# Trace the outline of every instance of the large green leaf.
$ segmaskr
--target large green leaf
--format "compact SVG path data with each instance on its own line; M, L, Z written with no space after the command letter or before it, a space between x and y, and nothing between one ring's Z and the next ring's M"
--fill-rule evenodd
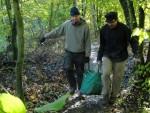
M55 112L63 109L66 103L66 100L70 97L70 93L66 93L66 94L59 98L55 101L51 103L49 103L41 107L37 108L36 107L34 111L38 113L44 113L48 111Z
M1 94L0 95L0 113L26 113L26 109L24 104L23 103L19 98L7 93L3 93Z

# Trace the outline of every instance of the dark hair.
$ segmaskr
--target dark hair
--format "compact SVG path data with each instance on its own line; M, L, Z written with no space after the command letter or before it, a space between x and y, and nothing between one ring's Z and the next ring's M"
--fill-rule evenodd
M72 7L70 11L70 14L71 16L80 15L80 13L77 7Z
M118 19L118 15L117 12L108 12L105 16L107 22L111 22L113 19L117 20Z

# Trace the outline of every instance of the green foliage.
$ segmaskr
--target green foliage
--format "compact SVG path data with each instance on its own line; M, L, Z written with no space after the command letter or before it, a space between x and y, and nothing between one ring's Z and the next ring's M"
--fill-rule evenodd
M4 37L0 36L0 52L2 52L6 50L8 43Z
M135 85L140 88L142 89L142 91L150 93L150 75L149 77L150 73L150 63L146 63L148 64L144 64L142 65L140 64L136 67L136 71L134 72L135 78Z
M134 101L134 104L128 106L131 111L135 111L137 113L148 113L146 109L144 108L147 108L150 104L149 105L150 99L150 75L149 77L150 73L150 62L146 64L138 64L135 68L134 72L133 73L132 86L130 92L127 97L125 101L126 103L127 104L131 104L129 103ZM134 108L136 107L137 109Z
M25 37L25 41L28 43L25 43L25 50L33 49L37 47L37 41L40 35L44 32L44 33L51 30L62 23L71 16L69 14L70 8L70 4L64 0L61 0L61 2L58 0L53 1L51 0L31 0L27 0L29 1L24 1L22 4L22 12L24 21L24 25L25 33L24 31Z
M26 113L26 109L24 104L23 103L19 98L12 95L6 93L2 93L1 95L0 93L0 113Z
M0 38L3 36L7 36L8 35L10 31L10 27L8 18L6 9L5 9L4 5L2 6L0 6L1 7L0 10L1 10L0 13Z
M143 30L145 29L140 28L142 29L138 28L135 28L133 31L132 36L138 36L139 38L139 43L141 44L144 40L145 39L150 39L150 34L149 34L145 31Z
M70 93L68 93L64 95L55 101L51 103L50 103L38 108L37 109L36 107L34 111L38 113L44 113L48 111L55 112L61 110L62 110L66 103L66 100L70 97Z
M150 113L150 108L143 108L145 109L141 112L144 113Z
M97 23L99 27L103 26L105 23L105 14L110 11L117 11L118 13L119 21L124 22L125 24L125 20L122 9L118 0L113 0L115 1L109 0L93 0L95 1L91 0L87 0L87 5L86 3L87 10L87 14L85 15L89 18L87 19L90 19L90 23L92 22L91 19L92 14L93 16L93 12L91 12L91 5L92 3L95 4L95 13L99 13L97 19L100 21L96 21L99 23ZM80 5L81 5L83 4L79 4L79 5L80 10L82 7Z

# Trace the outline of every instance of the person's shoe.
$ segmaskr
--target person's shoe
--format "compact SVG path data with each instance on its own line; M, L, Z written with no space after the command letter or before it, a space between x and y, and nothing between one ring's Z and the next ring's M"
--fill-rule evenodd
M81 92L78 90L76 90L74 94L69 98L70 101L79 100L84 100L84 97L83 97Z
M80 91L81 90L76 90L73 96L75 98L80 98L82 95Z

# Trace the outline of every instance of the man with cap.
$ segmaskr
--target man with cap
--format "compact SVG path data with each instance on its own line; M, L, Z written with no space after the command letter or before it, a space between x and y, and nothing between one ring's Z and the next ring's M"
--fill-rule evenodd
M88 62L89 62L89 60L91 49L91 45L89 28L85 20L84 20L80 17L80 13L77 7L72 7L70 11L71 19L66 21L61 25L55 29L50 32L45 34L43 38L42 37L41 42L44 42L46 38L47 39L58 38L56 37L64 36L65 38L65 46L64 65L64 69L67 79L69 83L70 89L70 93L73 94L74 94L78 87L78 89L80 89L83 77L84 68L84 64ZM76 72L76 76L75 78L75 74Z
M120 88L121 82L124 72L126 61L128 57L128 53L127 48L130 42L134 55L136 56L138 51L138 42L133 38L131 38L131 32L127 26L120 22L118 20L117 12L110 12L105 15L106 21L107 24L102 27L100 31L100 45L98 53L97 59L100 64L102 64L102 77L103 89L102 87L103 103L104 105L113 104L116 98L120 91Z

